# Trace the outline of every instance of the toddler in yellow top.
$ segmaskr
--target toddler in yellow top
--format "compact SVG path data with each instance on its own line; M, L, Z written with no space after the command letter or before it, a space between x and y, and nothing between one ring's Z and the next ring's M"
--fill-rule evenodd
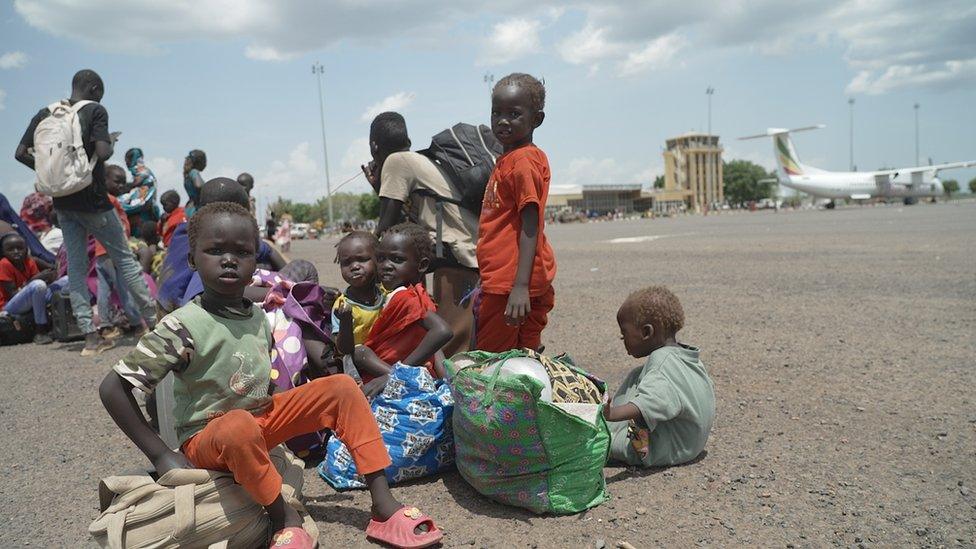
M377 240L373 234L365 231L353 231L342 238L336 246L337 252L335 261L339 264L341 275L348 286L341 296L334 302L332 314L332 329L337 349L344 357L344 371L358 380L356 370L346 358L351 356L357 345L361 345L365 342L374 323L382 311L384 294L378 282L375 255Z

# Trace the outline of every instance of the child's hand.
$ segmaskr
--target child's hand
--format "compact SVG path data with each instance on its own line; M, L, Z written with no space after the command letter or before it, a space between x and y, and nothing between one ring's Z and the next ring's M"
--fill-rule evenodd
M521 325L525 320L531 310L529 293L527 286L515 285L512 290L509 296L504 315L506 320L506 324L513 325Z
M367 399L370 400L381 393L384 389L389 379L389 375L383 375L372 380L366 383L361 387Z
M352 309L348 302L343 302L336 310L337 317L341 320L352 320Z
M195 468L181 452L170 451L153 460L153 465L157 473L161 476L167 472L174 469L191 469Z

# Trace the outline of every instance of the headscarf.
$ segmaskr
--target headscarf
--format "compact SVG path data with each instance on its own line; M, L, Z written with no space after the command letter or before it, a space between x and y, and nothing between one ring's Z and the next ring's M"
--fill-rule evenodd
M33 192L25 197L20 212L20 216L28 226L35 233L41 233L47 231L51 226L51 214L53 206L53 201L51 197L37 192Z
M53 264L56 257L42 245L35 234L30 230L24 220L20 218L16 211L14 211L6 197L0 192L0 220L8 224L23 237L33 257L42 259L44 261Z
M143 162L143 151L138 148L131 148L126 154L127 166L133 177L133 187L130 191L120 195L118 199L127 215L140 214L141 221L150 221L158 219L158 208L155 203L156 191L156 179L153 173Z

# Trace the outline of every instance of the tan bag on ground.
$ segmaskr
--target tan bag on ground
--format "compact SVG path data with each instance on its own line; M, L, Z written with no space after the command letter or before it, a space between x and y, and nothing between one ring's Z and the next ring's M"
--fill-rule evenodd
M98 546L114 549L143 548L163 549L183 547L244 548L267 547L272 533L266 513L233 478L230 473L198 469L178 469L167 472L155 482L149 475L107 477L100 482L99 491L101 515L88 527ZM270 452L271 460L283 478L282 496L303 516L305 529L315 541L319 530L300 501L303 482L304 462L279 445Z

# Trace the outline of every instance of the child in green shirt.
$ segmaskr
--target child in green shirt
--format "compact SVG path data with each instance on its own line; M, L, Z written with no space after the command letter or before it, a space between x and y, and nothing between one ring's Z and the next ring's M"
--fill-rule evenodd
M663 286L652 286L635 292L628 297L618 311L617 320L627 353L636 358L648 357L646 363L630 372L610 403L604 409L604 417L608 421L611 434L610 460L643 467L675 465L687 462L698 456L704 448L714 420L715 404L713 384L699 358L699 348L677 343L675 334L683 327L684 315L680 302L672 292Z

